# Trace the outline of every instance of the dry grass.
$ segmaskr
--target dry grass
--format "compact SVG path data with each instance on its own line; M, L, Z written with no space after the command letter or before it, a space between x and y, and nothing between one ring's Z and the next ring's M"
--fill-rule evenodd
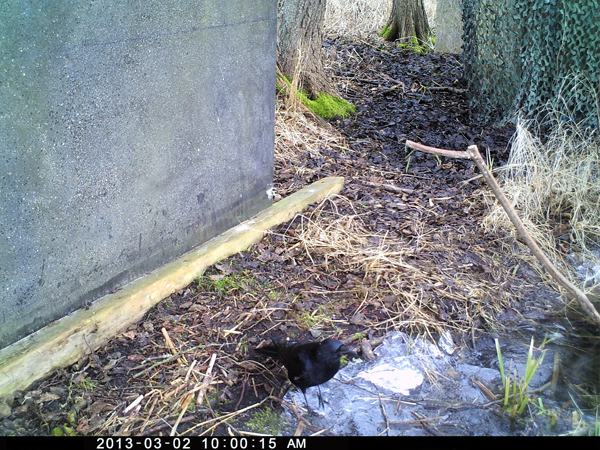
M392 0L328 0L325 21L325 28L328 33L346 36L352 36L359 37L367 35L378 34L383 28L386 23L392 7ZM424 0L425 7L429 20L430 28L435 29L435 16L436 0Z
M343 150L347 149L346 142L343 136L330 125L316 118L308 109L296 110L292 107L287 106L282 102L278 102L275 118L276 122L275 127L275 157L281 164L297 161L299 152L308 152L311 157L319 157L321 149L331 147Z
M327 200L309 213L302 215L296 238L309 257L314 268L324 273L340 272L347 274L346 290L353 291L359 305L352 314L357 318L367 307L374 307L381 313L379 322L364 323L369 329L408 331L415 336L427 335L433 340L434 335L449 329L470 335L477 322L483 318L488 323L494 322L493 316L506 305L507 297L502 298L499 287L492 282L484 282L480 276L461 269L457 261L447 260L444 268L439 268L439 262L432 255L440 251L447 251L446 244L439 242L437 236L431 233L422 233L417 240L417 245L410 246L404 241L373 233L363 221L360 214L345 214L338 211L342 206L352 209L352 203L342 196ZM460 319L450 321L439 308L445 304L450 310L463 312ZM472 251L485 255L485 250L473 246Z
M328 33L349 36L360 36L373 33L378 34L384 26L391 10L392 0L328 0L325 18L325 28Z
M328 274L339 272L358 274L344 287L354 293L359 305L352 314L358 317L365 308L374 306L381 311L378 322L363 323L370 329L407 331L416 335L432 335L450 328L470 336L482 321L499 328L494 318L511 300L510 294L493 279L506 279L506 266L492 264L492 278L488 281L470 270L469 265L456 260L460 255L447 250L456 247L466 237L451 230L438 229L434 234L422 223L414 222L412 228L418 231L413 245L408 242L373 233L348 199L339 195L335 199L327 200L310 212L301 216L300 225L294 237L286 236L289 248L302 247L309 257L315 270ZM280 177L286 171L294 171L293 175L299 179L309 179L311 170L305 163L307 153L312 158L319 158L323 149L334 148L341 154L352 152L345 139L335 128L294 104L286 103L285 96L280 96L276 112L275 168ZM282 197L299 189L301 185L285 183L277 186L277 194ZM488 250L473 244L469 250L483 260L488 260ZM451 320L439 309L441 305L449 305L448 313L462 311L460 320ZM448 259L440 263L438 253L447 253ZM368 169L363 178L369 179Z
M595 257L589 250L600 246L600 145L597 133L554 113L549 123L551 131L544 143L538 138L532 122L520 120L517 125L517 130L512 142L510 160L502 170L504 177L503 189L517 210L531 234L547 253L564 267L570 267L563 261L564 255L557 250L555 234L568 233L575 250L582 252L585 257L593 261ZM501 229L514 237L516 232L500 205L494 205L484 223L487 228L495 230ZM580 284L571 273L574 282Z
M319 158L323 148L335 148L338 152L343 153L350 151L344 137L330 125L317 117L301 103L290 100L290 96L285 95L278 98L275 117L275 150L274 154L276 170L282 175L285 170L295 170L294 175L299 178L305 177L312 170L302 163L305 152L312 158ZM276 200L293 192L303 186L291 184L286 187L279 186L275 194Z

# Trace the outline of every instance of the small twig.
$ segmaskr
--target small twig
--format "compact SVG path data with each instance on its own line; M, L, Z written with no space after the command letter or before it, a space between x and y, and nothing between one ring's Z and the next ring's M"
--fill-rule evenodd
M402 397L399 394L394 411L394 414L397 414L401 404L409 405L412 406L416 406L417 404L418 403L410 402L409 402L401 400Z
M430 433L435 436L441 436L442 434L435 429L436 428L430 426L427 422L428 419L423 417L416 412L412 412L412 415L417 418L420 424L424 429Z
M479 387L479 388L488 399L489 401L493 401L497 400L497 397L481 382L474 377L472 377L471 381Z
M295 431L293 435L296 436L301 436L302 432L305 427L304 422L302 421L298 421L298 424Z
M244 375L244 377L242 383L242 387L240 396L238 401L235 407L236 411L238 409L240 404L243 399L245 392L246 385L248 381L249 377L248 373L246 372Z
M381 399L381 395L378 393L378 397L381 410L385 421L386 427L382 432L378 434L380 436L390 431L390 423L388 415L384 405Z
M267 397L260 402L252 405L251 405L240 410L217 417L208 420L198 424L191 428L185 431L185 434L189 433L194 430L200 427L205 425L212 424L212 426L208 429L199 434L199 436L203 436L211 430L224 423L234 417L254 408L261 406L269 397Z
M457 159L471 159L467 152L461 151L455 151L440 149L433 147L426 146L422 144L407 140L405 145L410 148L428 153L444 156Z
M155 397L151 405L148 414L147 412L146 418L140 429L140 432L144 432L145 428L147 425L154 410L154 408L158 400L158 397Z
M144 436L153 435L157 434L157 432L172 426L169 423L165 421L165 422L150 429L140 434L140 436ZM187 416L185 417L180 420L179 423L184 423L189 422L194 420L198 420L196 416L192 414L193 415Z
M184 355L176 349L166 329L163 327L161 330L162 333L168 346L173 354L178 356L178 359L186 364L188 363Z
M438 87L426 87L426 89L431 90L443 91L447 91L452 93L461 94L465 93L468 91L465 89L461 89L448 86L440 86Z
M509 217L520 236L540 263L543 265L553 278L575 298L581 307L594 322L600 327L600 314L587 297L584 292L571 283L554 265L527 231L524 225L514 209L506 197L492 174L487 167L476 145L469 146L466 152L460 152L440 149L426 146L407 140L405 145L411 148L429 153L455 158L464 158L473 160L478 167L487 183Z
M141 402L144 397L144 395L139 395L129 406L124 409L123 414L126 414L134 408Z
M184 401L181 408L181 411L174 425L173 426L171 431L170 436L175 436L177 428L183 417L183 416L187 410L189 404L194 397L194 393L188 393L187 396Z
M360 182L366 185L377 188L380 188L397 193L413 194L414 190L413 189L401 188L393 185L376 183L358 179Z
M184 379L184 383L187 383L189 379L191 372L196 364L197 362L197 360L194 360L190 366L188 370Z
M173 355L167 355L163 356L167 359L155 363L149 367L138 373L133 375L133 378L137 378L150 371L156 367L167 363L180 356L177 354Z
M196 402L198 406L202 404L207 389L210 384L212 377L212 372L216 359L216 352L212 354L209 365L203 380L202 384L199 386L199 390Z
M84 342L85 342L89 349L91 353L90 353L92 357L98 366L101 371L105 372L104 368L103 368L100 360L96 354L93 348L89 344L85 335L83 335Z
M296 417L299 421L303 423L303 427L310 431L311 433L315 433L319 431L319 429L312 426L298 411L296 406L289 403L277 397L272 396L271 399L280 403L288 408Z
M438 417L427 418L423 418L415 420L397 421L390 421L389 424L392 425L404 425L421 424L426 421L432 421L439 420L444 418L444 416L436 416Z

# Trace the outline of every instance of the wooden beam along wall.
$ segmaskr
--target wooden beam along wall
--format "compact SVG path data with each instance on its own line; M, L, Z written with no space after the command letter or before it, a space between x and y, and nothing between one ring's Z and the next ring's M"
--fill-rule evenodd
M0 351L0 397L25 388L35 381L47 375L56 369L74 363L87 354L96 349L131 324L141 319L146 312L161 300L194 281L209 267L220 260L247 249L262 238L270 228L289 220L309 205L318 202L341 191L345 180L341 177L328 177L306 187L273 205L259 214L205 243L174 261L131 283L120 290L95 301L88 310L82 309L56 321Z

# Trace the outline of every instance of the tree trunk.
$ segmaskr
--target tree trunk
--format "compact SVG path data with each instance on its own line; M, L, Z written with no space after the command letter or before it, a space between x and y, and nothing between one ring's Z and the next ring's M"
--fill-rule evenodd
M414 36L421 42L427 42L431 34L426 13L424 7L423 0L393 0L392 10L382 37L389 41L394 41L397 39L411 38Z
M299 88L305 90L313 100L321 92L336 94L324 74L322 53L321 48L324 36L323 26L326 4L326 0L279 0L278 9L278 30L277 63L282 73L292 79L297 79Z

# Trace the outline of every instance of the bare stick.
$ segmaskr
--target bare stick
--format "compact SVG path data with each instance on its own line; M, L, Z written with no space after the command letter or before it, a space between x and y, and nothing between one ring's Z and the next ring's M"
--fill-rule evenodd
M405 145L413 149L425 152L457 159L468 159L470 158L467 152L455 151L440 149L433 147L426 146L422 144L407 140Z
M166 342L173 355L178 355L178 358L180 362L185 362L187 365L187 361L184 355L176 349L167 331L163 326L161 330Z
M199 390L197 397L196 403L199 407L201 405L204 399L205 394L209 386L212 379L212 372L217 356L215 351L211 357L208 368L204 376L203 383L195 388L195 390Z
M181 409L180 413L174 425L173 426L171 431L170 436L175 436L177 428L183 417L183 416L187 410L188 406L192 399L193 399L194 395L193 393L188 393L186 398L184 400Z
M487 167L478 150L477 146L473 145L469 146L466 152L461 152L439 149L427 146L406 140L406 146L411 148L429 153L456 158L465 158L473 160L478 167L487 183L509 217L520 236L525 242L534 255L556 281L568 291L577 301L581 307L594 322L600 327L600 314L595 308L583 291L579 289L574 285L559 271L545 254L527 231L521 220L501 189L494 177Z
M366 185L391 191L397 193L413 194L415 190L411 189L401 188L393 185L370 182L365 180L360 180L356 180Z

